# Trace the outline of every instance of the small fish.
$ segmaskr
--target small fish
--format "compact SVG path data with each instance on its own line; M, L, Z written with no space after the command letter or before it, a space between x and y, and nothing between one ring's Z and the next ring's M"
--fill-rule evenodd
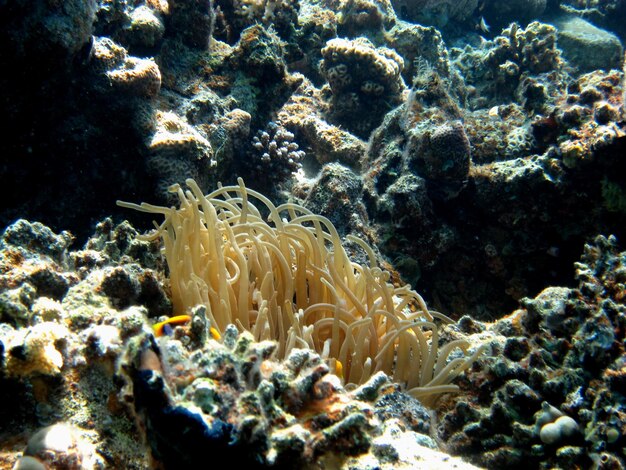
M213 338L214 339L218 341L221 339L221 335L217 329L213 327L210 327L209 331L211 335Z
M487 33L490 31L490 27L489 26L486 22L483 16L481 16L481 19L479 25L479 29L486 33Z
M187 315L179 315L168 318L168 319L153 325L153 329L155 336L159 337L163 335L168 333L168 330L171 330L171 325L181 325L186 323L191 320L191 316Z

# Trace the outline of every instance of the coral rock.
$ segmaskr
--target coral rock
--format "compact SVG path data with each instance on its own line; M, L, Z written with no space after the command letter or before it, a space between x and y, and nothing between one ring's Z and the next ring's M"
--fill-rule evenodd
M322 51L323 61L321 65L321 72L328 82L332 93L331 111L337 119L360 136L367 136L372 129L380 123L385 112L389 111L391 105L399 103L405 86L401 76L404 65L403 59L393 50L383 47L377 48L365 38L359 38L352 41L339 38L328 41Z

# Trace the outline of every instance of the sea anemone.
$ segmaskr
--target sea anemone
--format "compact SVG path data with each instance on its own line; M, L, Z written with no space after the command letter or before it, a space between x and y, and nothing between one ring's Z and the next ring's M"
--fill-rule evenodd
M278 343L277 356L284 359L294 348L310 348L321 354L333 372L343 379L347 388L364 383L376 372L383 371L427 406L432 406L438 394L458 390L451 381L474 362L483 348L476 348L471 357L465 354L471 344L466 340L454 340L440 347L437 321L451 322L445 315L429 310L421 296L407 285L397 287L390 283L390 273L378 267L373 250L364 241L352 236L346 237L368 253L369 266L350 261L335 228L329 220L293 203L276 206L263 195L245 187L241 178L237 186L223 186L205 196L193 179L187 179L188 191L175 184L170 190L181 200L179 208L117 202L121 206L146 212L164 214L165 220L146 239L162 238L164 255L168 264L174 308L177 314L189 313L196 305L204 305L211 327L221 334L230 323L242 331L251 331L256 341L273 340ZM266 220L252 202L252 198L260 202L269 215ZM451 360L448 356L457 348L464 353Z

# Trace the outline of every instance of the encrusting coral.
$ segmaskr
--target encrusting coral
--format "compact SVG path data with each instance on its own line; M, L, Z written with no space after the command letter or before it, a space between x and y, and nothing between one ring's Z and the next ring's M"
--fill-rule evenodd
M165 215L165 221L147 239L162 238L170 273L171 290L176 314L188 313L197 305L204 305L210 326L222 335L230 323L252 333L256 341L273 340L278 341L277 358L284 358L294 349L305 347L315 350L327 360L331 371L342 377L349 386L365 383L377 371L385 372L428 406L432 406L437 394L457 390L450 382L472 364L483 348L476 348L471 356L462 355L450 360L451 353L458 348L464 353L472 346L465 340L452 341L439 349L439 334L435 320L449 320L440 313L429 311L421 297L407 285L397 288L389 282L390 274L377 266L372 249L356 237L348 237L368 254L371 265L363 266L350 261L335 228L329 220L295 204L288 203L276 207L263 195L246 188L240 178L238 186L223 186L204 197L195 181L187 179L190 190L185 191L177 185L170 188L180 198L180 209L119 202L120 206ZM269 213L270 226L251 202L251 198L258 199Z

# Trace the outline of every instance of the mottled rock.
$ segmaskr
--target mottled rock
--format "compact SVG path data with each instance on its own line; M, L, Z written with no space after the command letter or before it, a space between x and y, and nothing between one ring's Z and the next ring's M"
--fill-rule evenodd
M58 262L63 262L66 256L67 250L73 239L72 235L66 231L56 234L49 228L38 222L30 222L24 219L20 219L6 228L2 236L2 242L4 246L11 245L23 248L30 252L46 255Z
M215 164L213 158L214 154L213 149L209 141L183 119L174 113L159 113L157 115L157 130L149 144L150 156L148 162L148 168L158 180L158 188L161 192L162 197L176 197L168 194L168 188L175 183L182 184L186 178L193 177L197 178L202 187L209 188L209 183L213 168Z
M613 68L620 68L623 60L623 47L617 36L605 30L599 28L582 18L570 17L557 21L558 33L558 45L563 51L564 56L571 64L576 66L582 73L597 69L609 70Z
M363 206L359 203L363 185L362 179L350 169L337 163L325 164L318 178L313 184L304 203L307 208L330 219L342 235L358 230L358 226L363 226L363 220L365 213Z

